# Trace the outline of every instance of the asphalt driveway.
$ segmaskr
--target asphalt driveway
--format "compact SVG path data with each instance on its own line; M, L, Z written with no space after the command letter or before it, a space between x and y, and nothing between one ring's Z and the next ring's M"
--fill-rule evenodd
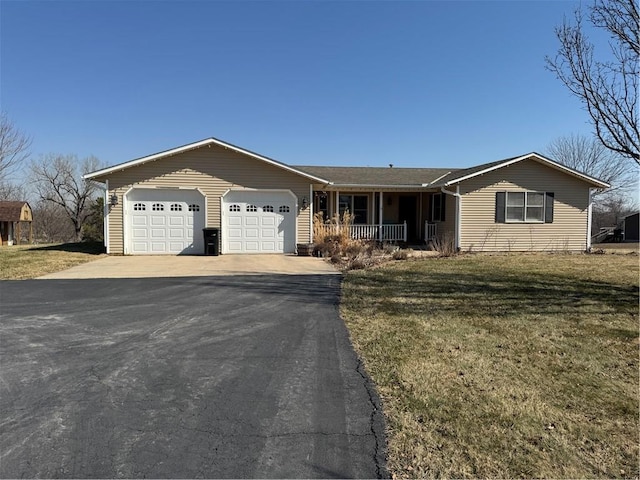
M349 343L348 336L337 310L340 275L259 275L223 277L9 281L0 283L0 477L169 478L275 478L384 477L384 427L377 397Z

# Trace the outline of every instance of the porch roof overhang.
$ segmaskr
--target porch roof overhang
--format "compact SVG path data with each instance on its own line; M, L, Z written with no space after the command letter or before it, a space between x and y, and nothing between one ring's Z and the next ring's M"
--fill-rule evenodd
M421 185L395 185L373 184L369 185L361 184L339 184L330 183L314 188L315 192L319 190L324 191L343 191L372 192L408 192L406 191L415 192L421 192L433 190L437 190L434 188L429 188L429 184Z

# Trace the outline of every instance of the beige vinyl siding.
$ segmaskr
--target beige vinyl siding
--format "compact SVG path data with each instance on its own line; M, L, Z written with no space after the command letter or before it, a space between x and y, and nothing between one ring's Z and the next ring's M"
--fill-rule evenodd
M468 180L460 184L460 191L462 195L461 220L461 249L475 251L532 251L536 250L555 251L578 251L586 249L587 222L589 198L589 184L578 179L532 160L526 160ZM495 223L495 211L496 193L500 191L518 191L553 192L555 196L554 203L554 223Z
M122 170L105 176L109 181L110 194L116 192L119 198L118 205L112 208L109 214L109 231L110 253L119 254L124 253L123 222L123 195L133 187L177 187L198 188L206 197L206 222L209 227L221 227L220 206L221 197L228 189L237 188L260 189L278 189L291 190L297 197L299 206L305 196L310 201L310 182L303 177L251 157L220 146L211 145ZM309 242L311 207L300 211L297 217L297 243L305 243Z

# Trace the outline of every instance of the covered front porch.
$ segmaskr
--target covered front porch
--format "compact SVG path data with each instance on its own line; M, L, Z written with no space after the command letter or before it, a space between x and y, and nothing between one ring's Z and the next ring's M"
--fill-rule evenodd
M431 191L382 190L378 191L354 190L326 190L313 191L313 213L321 215L324 221L321 225L316 222L314 235L336 235L348 228L350 237L356 239L372 240L382 242L399 242L413 244L428 243L444 231L446 220L446 206L448 202L444 193L435 190ZM345 225L342 220L346 211L353 217L350 225Z

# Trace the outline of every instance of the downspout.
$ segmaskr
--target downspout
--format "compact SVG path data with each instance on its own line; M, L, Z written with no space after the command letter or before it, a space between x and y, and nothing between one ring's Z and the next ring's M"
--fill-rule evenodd
M451 192L447 190L443 187L441 187L441 192L448 195L454 196L456 199L456 224L455 241L455 245L456 251L460 251L461 239L461 197L460 192L459 185L456 185L456 193Z
M592 190L593 189L589 188L588 201L587 221L586 242L586 251L589 252L591 251L591 241L592 219Z
M108 255L110 253L109 242L109 182L108 178L105 182L103 213L103 240L105 247L105 251Z

